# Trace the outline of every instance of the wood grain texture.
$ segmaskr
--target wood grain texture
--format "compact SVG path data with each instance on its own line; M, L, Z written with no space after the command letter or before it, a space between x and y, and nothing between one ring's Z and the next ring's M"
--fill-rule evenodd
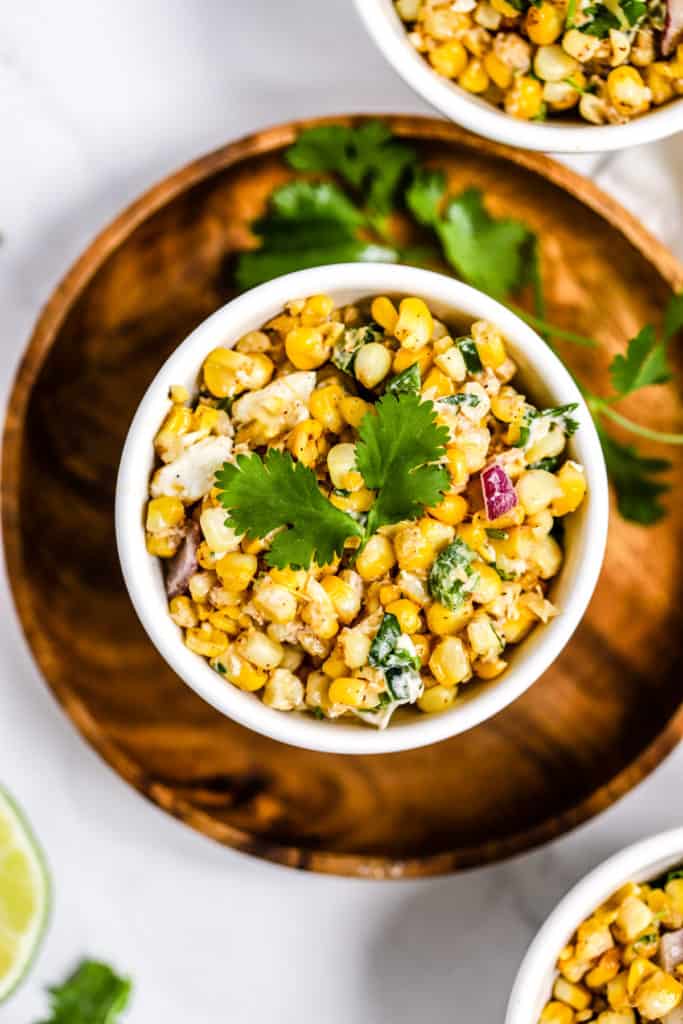
M682 736L680 547L682 538L683 459L675 456L669 517L655 529L640 529L612 516L607 562L586 619L560 660L527 694L485 725L445 743L413 752L357 758L312 753L280 745L234 725L203 702L178 679L155 652L134 615L118 568L113 529L113 486L123 439L137 403L157 368L191 329L232 295L231 266L235 251L251 245L247 227L275 185L291 176L280 155L302 127L300 123L273 128L223 148L179 171L144 195L99 236L63 280L44 309L19 370L9 405L3 448L3 527L9 573L21 622L44 677L79 730L123 778L172 815L226 845L293 867L357 876L391 878L427 875L488 863L548 840L604 809L649 773ZM604 343L598 352L564 350L568 360L600 389L611 353L645 321L659 321L671 286L683 287L682 266L626 212L589 182L540 154L519 152L469 135L455 126L431 119L392 117L394 132L414 141L424 158L446 168L455 189L474 184L485 190L492 212L522 217L541 235L550 318ZM645 413L651 426L681 429L681 402L672 388L654 392Z

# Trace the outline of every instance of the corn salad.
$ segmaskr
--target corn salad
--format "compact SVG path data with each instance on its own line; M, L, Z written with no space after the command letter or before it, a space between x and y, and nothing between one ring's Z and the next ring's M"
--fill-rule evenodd
M406 27L411 44L427 60L435 72L522 120L539 120L569 112L593 124L622 124L683 94L683 45L675 46L676 37L667 26L666 4L660 0L457 0L396 0L395 6Z
M626 883L579 926L571 941L560 953L552 997L540 1015L540 1024L581 1024L588 1021L597 1024L638 1024L649 1021L662 1021L666 1024L678 1024L683 1017L683 871L677 870L648 884Z
M554 529L555 520L573 512L585 498L586 483L582 467L565 456L566 439L575 427L562 409L539 411L510 383L517 369L493 323L473 322L467 337L459 337L434 316L422 299L377 297L367 304L336 309L330 297L319 295L289 303L280 315L238 340L234 348L218 347L204 360L196 399L183 388L172 388L171 407L155 439L158 464L151 481L146 517L147 551L165 560L170 615L183 632L185 644L240 690L257 693L266 705L282 711L303 710L327 719L352 714L383 728L398 704L410 703L426 714L451 708L461 687L500 676L507 669L507 650L557 613L545 592L562 565L563 551ZM432 403L438 421L447 428L446 467L450 486L440 502L416 519L382 527L359 549L359 537L350 538L341 559L306 569L268 567L268 540L249 540L229 528L214 482L215 471L241 454L276 447L315 472L321 491L336 507L363 521L376 499L356 467L355 444L363 417L374 414L373 402L398 382ZM492 470L509 482L511 510L494 520L487 517L481 477ZM372 650L375 640L409 664L399 696Z

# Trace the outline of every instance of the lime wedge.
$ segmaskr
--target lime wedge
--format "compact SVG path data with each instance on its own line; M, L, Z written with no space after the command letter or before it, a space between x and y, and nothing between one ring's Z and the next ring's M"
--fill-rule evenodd
M6 792L0 788L0 1003L7 999L25 976L41 942L48 916L50 900L50 882L43 855L24 817Z

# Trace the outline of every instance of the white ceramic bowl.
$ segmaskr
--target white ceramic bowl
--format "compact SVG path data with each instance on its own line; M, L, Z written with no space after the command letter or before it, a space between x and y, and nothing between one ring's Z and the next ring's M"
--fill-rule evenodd
M641 841L617 853L592 871L570 890L553 911L530 945L517 975L507 1008L505 1024L538 1024L539 1016L545 1004L550 998L556 971L556 958L580 923L623 884L630 880L641 882L652 879L683 862L683 828L677 828Z
M134 417L122 455L116 490L116 537L124 577L138 616L157 649L181 678L214 707L243 725L284 742L315 750L344 753L383 753L426 745L465 731L500 711L531 686L556 658L578 625L594 590L604 554L608 517L608 490L601 448L589 413L570 375L544 342L523 321L489 297L447 276L408 267L382 264L342 264L311 269L281 277L241 295L208 318L177 349L153 379ZM581 427L570 443L571 456L585 466L589 497L567 523L565 562L551 590L562 612L557 618L533 631L512 655L510 667L500 679L464 688L464 698L446 713L430 716L413 711L397 716L383 733L363 724L333 720L319 721L305 713L285 713L266 707L259 698L226 683L203 659L185 647L178 629L169 617L160 562L146 552L143 517L154 460L153 439L169 407L169 386L182 384L195 394L199 372L206 354L218 345L229 345L279 312L288 300L328 292L339 305L377 294L422 296L438 315L470 321L484 317L496 323L506 336L526 391L535 401L548 407L577 401Z
M561 153L607 152L650 142L670 136L683 129L683 98L679 98L623 125L596 126L577 119L571 122L527 122L516 119L436 73L408 40L404 24L395 11L393 0L355 0L356 7L369 33L387 60L411 87L448 118L474 132L493 140L526 149Z

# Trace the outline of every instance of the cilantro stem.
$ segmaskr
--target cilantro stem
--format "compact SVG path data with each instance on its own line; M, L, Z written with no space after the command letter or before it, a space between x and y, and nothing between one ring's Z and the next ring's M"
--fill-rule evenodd
M540 317L532 315L521 307L508 301L507 305L513 312L530 325L537 329L561 340L568 341L579 346L593 348L598 347L597 342L593 339L559 327L551 323Z
M641 425L630 420L609 406L603 399L589 399L588 403L593 414L602 415L609 418L630 432L650 440L664 444L683 445L683 434L670 433L658 431Z

